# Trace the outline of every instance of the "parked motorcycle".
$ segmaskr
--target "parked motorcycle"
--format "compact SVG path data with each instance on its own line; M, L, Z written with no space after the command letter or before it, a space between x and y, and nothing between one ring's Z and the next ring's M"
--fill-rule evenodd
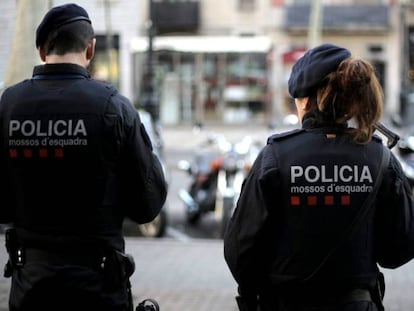
M401 164L403 171L410 183L411 187L414 187L414 128L411 127L404 130L398 143L396 148L395 153Z
M214 213L215 217L220 223L220 234L223 236L226 226L231 216L240 192L242 183L245 177L260 149L260 145L250 137L246 137L239 142L235 143L231 143L222 135L210 135L206 141L195 155L193 161L179 161L179 168L187 172L192 178L188 189L181 189L179 192L179 198L185 203L187 220L191 224L197 224L201 216L207 213Z
M403 121L401 115L395 115L391 117L390 128L386 127L380 123L376 125L377 133L385 137L386 141L386 145L390 148L400 163L404 174L407 178L413 190L414 188L414 126L409 123Z

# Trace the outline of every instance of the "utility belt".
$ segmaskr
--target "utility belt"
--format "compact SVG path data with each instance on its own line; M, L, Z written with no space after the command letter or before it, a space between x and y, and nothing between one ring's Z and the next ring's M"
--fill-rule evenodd
M364 289L356 288L337 295L333 295L329 292L325 293L321 292L317 297L308 297L300 299L299 303L304 305L308 307L319 307L333 305L343 305L354 302L372 302L374 301L372 297L371 293L368 289Z
M336 291L335 289L329 289L326 291L321 290L316 292L311 290L308 293L304 292L294 293L296 292L291 293L286 297L289 304L304 306L308 308L313 308L318 309L318 307L341 305L358 302L370 302L376 304L379 310L383 309L382 300L382 296L377 290L377 288L368 289L364 288L355 288L353 289ZM297 300L299 296L301 299Z
M27 263L46 263L52 265L74 265L89 268L95 270L99 270L104 267L105 261L105 256L99 252L95 254L90 252L86 254L74 253L66 251L62 252L35 248L17 247L10 247L9 256L9 261L12 268L18 268L22 267Z
M56 251L22 246L18 239L15 228L10 228L5 231L6 248L10 257L4 269L4 277L11 277L13 270L19 269L28 263L41 263L59 266L73 265L88 268L103 273L105 284L113 286L118 286L128 280L135 270L135 264L132 256L111 248L92 251L88 250L84 253L72 252L69 250Z
M265 311L266 310L275 309L283 311L284 310L320 310L321 308L344 305L357 302L370 302L375 304L380 311L384 310L382 302L383 296L383 292L380 292L379 289L374 289L370 290L361 288L351 289L342 293L329 291L325 292L321 291L310 293L305 293L302 291L297 291L293 290L288 293L282 290L278 290L273 288L273 289L266 293L257 297L252 296L248 297L237 296L236 300L240 311L256 311L261 310L258 304L263 305Z

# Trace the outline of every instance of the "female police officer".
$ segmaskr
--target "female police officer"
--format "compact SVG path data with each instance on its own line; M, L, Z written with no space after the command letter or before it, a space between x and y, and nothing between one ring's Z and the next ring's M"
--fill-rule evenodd
M94 55L96 39L88 14L82 7L74 4L65 4L51 9L45 16L36 31L36 47L44 64L34 67L33 77L7 89L2 95L0 109L0 198L1 202L0 222L12 222L15 231L8 231L6 243L11 258L6 273L13 276L9 304L11 310L99 310L124 311L133 309L129 280L134 268L131 258L124 254L125 243L122 232L122 223L126 216L139 223L147 223L157 216L165 201L167 190L162 168L136 110L126 97L121 96L113 86L90 78L87 68Z
M293 67L289 82L289 91L295 102L303 128L270 136L267 144L257 158L252 170L244 182L235 212L227 228L224 243L224 254L228 265L239 287L238 301L241 310L266 310L382 310L382 293L377 288L383 288L382 276L377 265L388 268L397 268L414 257L414 205L410 187L395 157L384 158L383 178L376 198L372 198L372 209L364 216L358 213L363 207L366 200L380 178L382 154L390 154L378 137L373 136L374 127L382 112L382 92L373 68L368 62L352 57L347 49L330 44L323 44L306 52ZM349 120L356 126L351 128Z

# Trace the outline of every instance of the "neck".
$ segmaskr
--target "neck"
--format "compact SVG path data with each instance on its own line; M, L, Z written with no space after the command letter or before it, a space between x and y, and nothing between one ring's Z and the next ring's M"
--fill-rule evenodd
M47 56L46 55L45 62L46 64L67 63L71 63L79 65L86 68L89 64L89 59L88 61L83 53L67 53L63 55L52 54Z

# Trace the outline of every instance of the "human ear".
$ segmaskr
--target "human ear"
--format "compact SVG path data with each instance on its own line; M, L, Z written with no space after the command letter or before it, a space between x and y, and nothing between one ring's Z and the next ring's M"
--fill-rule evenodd
M41 62L46 62L46 53L43 47L39 47L38 51L39 53L40 59L43 61Z
M305 97L303 98L299 98L295 99L295 102L297 106L297 109L301 111L307 111L309 108L309 97Z
M86 51L86 57L88 61L92 60L93 56L94 58L96 43L96 38L93 38L93 39L89 41Z
M299 120L302 120L304 115L308 111L309 107L309 97L305 97L303 98L295 98L295 103Z

